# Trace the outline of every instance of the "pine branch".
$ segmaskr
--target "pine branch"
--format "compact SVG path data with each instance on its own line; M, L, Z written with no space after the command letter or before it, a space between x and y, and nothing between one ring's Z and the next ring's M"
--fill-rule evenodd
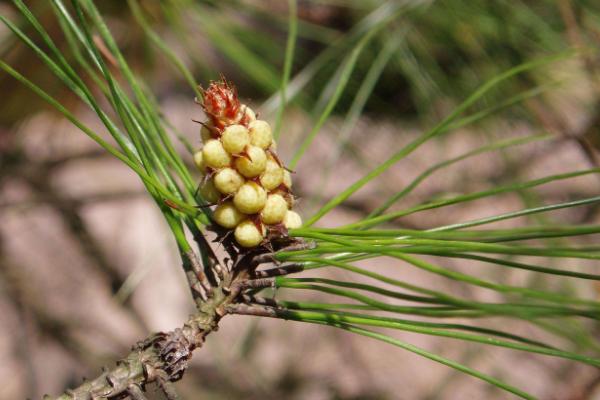
M157 332L135 345L127 356L116 363L115 368L105 371L98 377L64 393L58 397L44 396L45 400L113 399L131 398L135 400L144 399L143 393L147 385L155 382L169 400L178 398L172 383L181 379L195 350L201 347L209 334L217 330L220 321L229 311L231 306L254 298L248 293L256 290L274 285L274 279L257 276L255 269L271 261L274 257L265 255L264 250L246 253L238 254L231 268L225 268L219 264L222 278L216 286L210 284L209 280L205 280L205 285L212 285L203 293L206 297L195 296L197 311L181 327L169 332ZM273 269L278 271L278 275L298 272L302 270L297 264ZM189 280L192 286L204 278ZM302 244L294 243L293 248L302 248ZM195 258L195 254L189 254L190 258Z
M124 398L128 396L135 399L143 399L142 390L151 383L158 383L162 390L167 392L169 387L168 383L178 381L183 375L195 349L201 347L207 335L216 330L221 319L224 314L224 307L232 302L238 295L234 292L228 292L224 287L213 289L213 297L202 303L201 310L191 316L183 326L172 331L156 333L135 345L130 353L124 358L118 362L115 368L105 371L99 376L93 380L86 382L77 388L68 391L57 397L44 396L44 399L67 400L92 399L100 398L113 399Z

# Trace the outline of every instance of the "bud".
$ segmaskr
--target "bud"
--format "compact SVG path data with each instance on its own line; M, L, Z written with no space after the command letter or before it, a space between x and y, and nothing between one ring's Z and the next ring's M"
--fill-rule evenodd
M235 88L226 81L224 80L220 82L212 82L204 92L203 107L205 111L211 118L215 125L219 126L229 124L234 121L237 116L240 109L240 105Z
M269 148L273 141L271 128L269 124L265 121L261 120L257 120L249 124L249 128L251 140L251 144L260 148L265 149Z
M208 118L199 132L205 147L194 154L194 162L197 168L206 175L199 189L200 194L206 202L217 205L212 214L214 223L228 230L233 230L235 240L240 248L254 248L264 242L267 232L271 240L286 234L283 225L289 229L302 227L301 217L295 212L291 211L295 199L291 191L292 181L290 172L286 170L276 154L277 144L274 140L270 124L263 120L257 120L253 110L239 101L235 88L224 79L218 82L212 82L204 93L202 106Z
M238 171L244 176L248 178L255 177L259 175L265 170L267 161L267 157L265 151L259 147L253 146L252 145L247 147L246 152L247 157L243 156L236 158L235 162L235 166Z
M213 214L213 218L217 224L225 228L230 229L235 228L239 224L245 219L245 215L240 212L233 204L230 200L219 205L215 210Z
M227 167L217 172L214 176L214 185L218 191L226 195L234 194L240 187L244 184L245 180L237 171L231 168Z
M239 224L236 228L234 232L234 236L238 244L243 247L249 248L258 246L263 240L265 235L265 231L264 227L261 223L258 228L254 222L249 220L245 220Z
M224 148L228 153L233 154L237 154L241 153L244 149L250 142L250 138L249 133L247 128L242 125L232 125L227 127L226 127L221 136L221 140Z
M292 183L291 174L288 170L284 169L283 174L283 184L289 189L293 188L292 187Z
M229 166L231 162L231 157L225 150L220 140L212 139L205 143L202 151L203 153L203 160L206 165L215 169L217 169Z
M277 224L283 221L288 209L286 200L280 195L276 194L268 195L264 208L261 212L261 216L262 220L265 224Z
M235 195L233 200L236 207L242 212L246 214L254 214L259 212L264 206L266 202L267 196L265 189L254 182L247 182L241 186Z
M204 200L208 203L213 204L217 203L220 199L220 194L214 185L213 178L204 181L200 188L200 194Z
M296 202L296 200L293 194L286 190L282 190L281 188L277 188L270 193L273 194L278 194L282 196L285 200L288 206L288 209L293 209L294 206Z
M302 225L302 220L300 216L300 215L293 211L289 210L288 210L283 220L284 225L288 229L296 229L301 227Z
M268 191L274 190L276 188L283 182L284 173L284 169L280 167L278 163L269 155L266 165L265 170L260 177L260 182L263 187Z
M200 172L205 173L206 171L206 165L204 164L202 151L197 151L193 156L194 163Z

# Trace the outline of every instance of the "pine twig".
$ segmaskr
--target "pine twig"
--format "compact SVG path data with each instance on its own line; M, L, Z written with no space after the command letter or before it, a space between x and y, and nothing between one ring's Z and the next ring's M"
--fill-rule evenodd
M274 278L248 279L253 274L255 261L250 257L246 260L248 267L228 272L218 286L211 287L210 296L203 300L197 299L197 311L182 327L169 332L159 332L138 343L126 357L118 362L115 368L105 371L98 377L57 397L44 396L44 400L74 400L98 398L116 400L128 396L134 400L144 400L143 392L146 386L155 382L169 400L179 399L172 384L182 378L194 350L202 346L206 337L218 328L219 323L223 316L229 313L234 314L250 313L256 310L254 315L278 316L276 307L270 307L238 303L239 301L260 302L257 298L248 295L245 291L252 291L274 285ZM290 273L297 272L297 268L289 268Z
M216 330L219 322L224 313L221 308L233 300L222 291L212 293L213 297L204 303L203 309L191 317L182 327L166 333L161 332L153 335L136 345L126 357L118 362L115 368L103 372L99 377L65 393L55 398L45 395L44 400L72 400L101 398L116 399L120 396L135 396L140 394L134 387L142 388L151 383L156 382L168 395L172 395L172 390L167 383L181 379L194 350L201 347L207 335Z

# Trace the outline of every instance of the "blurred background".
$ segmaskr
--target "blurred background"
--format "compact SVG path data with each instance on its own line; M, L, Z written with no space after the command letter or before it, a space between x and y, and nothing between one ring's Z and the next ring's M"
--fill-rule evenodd
M366 29L385 23L362 53L335 112L297 167L294 183L302 214L306 215L442 118L485 81L522 62L574 48L583 50L565 61L518 76L485 97L480 109L499 108L485 119L427 144L323 219L321 226L334 226L354 221L364 216L434 163L457 156L493 141L544 132L554 135L552 140L473 157L432 176L396 207L515 181L597 166L600 137L600 4L594 0L403 0L298 0L298 36L290 89L301 88L285 115L279 149L283 159L288 161L323 107L331 83L339 76L339 65ZM175 246L161 215L136 176L10 76L1 73L0 82L0 290L0 399L40 398L44 393L55 394L99 373L150 332L179 327L193 308ZM211 335L178 386L183 399L504 399L510 396L484 383L388 345L325 327L236 316L225 318L218 333ZM137 10L204 85L223 74L237 85L240 96L267 120L274 122L288 30L288 2L272 0L143 1ZM393 333L410 342L502 378L544 399L600 399L600 374L592 367L518 352L405 333ZM200 143L198 125L190 120L204 117L191 89L154 46L131 9L123 0L104 0L97 2L132 67L145 79L174 128L196 146ZM557 202L597 195L600 181L593 175L552 184L521 196L510 194L403 218L398 226L420 229L500 213L543 202ZM77 113L81 119L102 132L100 123L4 26L0 27L1 56ZM489 276L498 281L531 286L561 286L594 298L600 289L591 284L573 285L567 280L539 281L524 273L490 269ZM383 259L365 264L396 278L448 289L448 282L418 271L391 269ZM598 352L598 325L573 323L565 340ZM66 44L47 0L26 1L60 46ZM599 208L591 206L552 214L553 222L600 223ZM9 1L0 1L0 14L18 23L23 22ZM504 330L536 335L515 323ZM452 268L470 270L475 266L458 260ZM523 226L528 220L515 219L503 226ZM516 98L525 91L535 91L536 97ZM582 237L578 242L593 245L593 239ZM464 286L449 288L463 295ZM340 271L322 274L344 277ZM585 267L580 259L573 268Z

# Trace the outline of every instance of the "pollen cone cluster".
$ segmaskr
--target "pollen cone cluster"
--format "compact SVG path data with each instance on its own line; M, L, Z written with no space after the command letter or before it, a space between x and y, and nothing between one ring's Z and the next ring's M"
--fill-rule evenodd
M285 234L286 230L300 227L302 223L300 216L291 210L294 200L291 190L292 185L290 173L278 159L270 125L265 121L257 119L252 109L240 103L235 89L223 79L221 82L213 82L204 93L203 107L208 119L202 124L201 135L203 146L194 156L194 162L203 175L199 192L205 201L216 206L213 211L213 219L215 223L228 230L233 230L235 240L239 246L246 248L256 247L265 241L266 237L277 237Z

